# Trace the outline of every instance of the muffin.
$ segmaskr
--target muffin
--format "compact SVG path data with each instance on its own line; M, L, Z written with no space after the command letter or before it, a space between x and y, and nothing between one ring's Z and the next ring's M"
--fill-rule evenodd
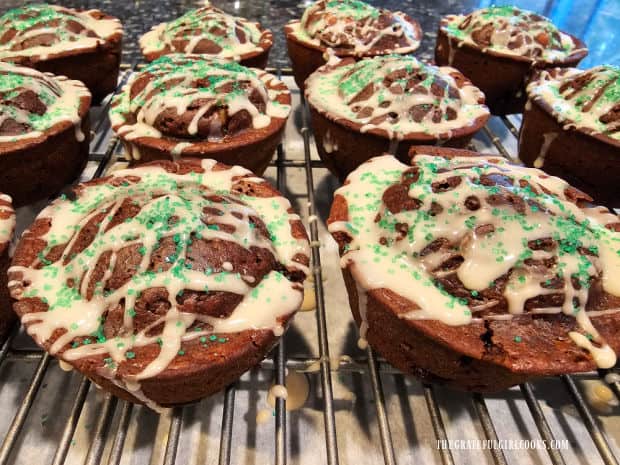
M155 408L191 403L224 388L261 360L281 336L303 299L303 282L308 271L309 246L303 226L287 200L267 182L243 168L226 166L211 160L186 159L176 162L160 161L132 169L121 170L103 178L84 183L43 210L19 241L9 271L9 290L15 301L14 308L31 336L42 347L118 397Z
M526 99L525 86L532 70L556 67L575 67L588 53L586 46L580 39L559 30L546 18L537 14L511 6L482 8L467 15L450 15L442 18L438 32L435 53L436 64L453 66L459 70L484 92L488 106L493 114L500 115L522 112Z
M15 206L20 206L55 194L80 174L88 159L90 129L88 114L90 103L90 93L81 82L27 68L0 62L0 185L3 191L11 196Z
M0 193L0 340L4 340L16 318L14 312L11 310L10 299L7 286L7 271L9 264L9 247L14 232L15 224L15 213L12 207L11 198L7 195Z
M527 89L529 101L526 105L519 140L519 155L524 163L565 179L594 198L598 202L613 207L620 207L620 191L618 184L620 177L620 68L608 65L603 65L584 71L573 69L558 69L540 73L539 78L530 84Z
M422 36L422 32L418 23L403 12L394 12L381 8L377 8L358 0L319 0L306 9L301 19L291 21L285 27L286 38L289 56L292 62L295 81L303 92L305 85L305 81L311 73L326 63L328 56L363 58L389 54L408 54L414 52L419 47Z
M262 29L259 23L250 21L244 18L232 16L209 4L201 8L195 9L168 23L162 23L154 27L140 38L140 46L145 59L150 62L164 55L175 53L198 54L207 57L233 60L245 66L262 68L266 66L270 49L273 43L273 36L271 31Z
M10 62L78 80L84 83L92 94L93 102L97 103L116 89L121 56L122 28L119 20L98 10L79 11L56 5L36 4L10 10L0 17L0 60Z
M349 58L325 65L308 77L305 95L309 105L318 153L328 169L342 180L354 169L369 158L388 152L403 160L407 160L410 146L423 143L465 147L475 133L486 123L490 113L484 103L484 95L456 69L449 67L438 67L422 63L412 57L391 56L370 58L356 62Z
M175 160L181 157L211 158L229 164L241 165L260 175L266 169L282 137L291 106L291 97L286 85L265 71L247 68L233 62L212 59L208 60L198 55L171 54L160 58L145 67L142 72L136 74L111 103L110 117L112 126L124 144L128 159L134 163L164 159Z
M359 167L336 192L327 227L339 245L350 304L362 337L400 371L418 376L425 382L435 382L461 389L482 392L495 392L535 377L613 367L620 344L620 282L617 277L620 266L620 219L604 208L591 206L589 197L558 178L549 176L539 170L512 165L505 159L463 150L429 147L413 148L411 164L406 164L389 155L373 158Z

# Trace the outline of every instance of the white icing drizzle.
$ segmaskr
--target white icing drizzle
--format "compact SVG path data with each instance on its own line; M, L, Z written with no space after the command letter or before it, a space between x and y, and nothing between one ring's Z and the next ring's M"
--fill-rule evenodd
M171 22L159 24L141 37L139 43L144 54L193 53L214 57L232 59L238 61L244 56L262 51L270 47L272 43L272 34L269 30L263 31L258 23L250 21L244 18L232 16L219 9L207 4L206 6L190 11Z
M575 128L594 134L601 134L616 140L620 140L620 97L620 68L610 65L602 65L584 71L573 68L558 70L542 71L537 79L530 83L527 88L529 98L541 104L563 125L564 129Z
M68 122L74 126L76 138L80 143L86 137L81 130L82 118L80 111L82 100L87 97L90 102L90 92L81 82L69 79L63 76L55 76L49 73L42 73L33 69L0 62L0 144L41 137L45 131L62 122ZM23 93L34 93L40 107L36 112L30 112L20 106L19 99ZM3 135L2 127L12 125L22 128L18 134L9 134Z
M10 10L0 17L0 37L8 37L9 31L15 31L14 35L8 40L0 45L0 59L10 59L24 57L37 58L41 60L46 60L67 52L77 52L104 46L113 36L122 36L123 31L120 21L115 18L101 18L102 13L98 10L79 11L57 5L36 4ZM49 40L50 35L53 41L44 45L29 46L29 42L36 42L39 37Z
M16 222L16 218L15 213L12 207L12 200L10 196L0 193L0 251L4 250L4 247L9 243L12 238Z
M367 308L367 294L366 290L355 281L357 295L358 297L358 310L360 318L359 335L357 345L359 349L364 350L368 347L368 343L366 337L368 329Z
M614 372L610 372L605 375L604 379L606 383L610 384L615 383L619 383L620 381L620 374Z
M412 25L406 14L399 12L391 12L385 9L376 8L364 2L357 0L319 0L306 9L301 19L289 22L286 26L287 34L291 34L301 41L320 48L325 48L340 56L353 55L398 53L411 53L419 47L421 38L419 29ZM384 38L392 40L395 44L390 47L383 43Z
M450 67L440 67L424 64L412 57L387 56L364 59L358 62L343 60L334 66L325 65L306 80L306 98L311 105L335 121L347 120L361 125L360 131L381 130L391 139L405 139L411 134L427 134L439 138L450 138L453 131L474 126L477 119L488 118L489 112L484 103L484 96L480 90L468 82L459 88L453 75L461 73ZM327 148L336 149L328 144Z
M579 329L569 333L575 343L589 351L599 367L608 368L614 365L617 356L591 323L586 307L591 283L599 279L604 292L620 297L620 235L604 226L618 221L617 217L601 208L581 209L567 197L568 184L537 169L514 166L502 159L475 157L456 157L452 160L426 155L416 155L410 168L392 156L384 155L370 160L350 174L345 185L334 193L347 201L348 220L331 222L328 227L331 234L344 233L351 239L342 256L341 264L350 271L359 287L358 293L361 297L365 290L387 288L412 302L413 308L400 317L411 319L434 319L450 325L470 324L472 316L507 317L524 313L562 313L575 317ZM384 200L388 189L405 188L412 204L401 211L391 212ZM503 277L508 277L504 286L499 288L506 303L508 315L493 315L493 308L500 302L491 300L484 293ZM561 306L526 309L528 299L553 293L564 294ZM441 286L441 278L450 274L456 276L465 289L471 293L471 298L455 297ZM460 261L444 270L443 266L453 257L461 257ZM360 307L360 317L365 321L364 310Z
M449 15L443 18L440 23L440 28L451 37L459 41L459 45L463 43L479 47L486 51L493 51L508 55L527 58L535 62L552 62L561 61L576 53L586 51L588 49L578 49L570 36L560 31L546 18L530 11L519 9L513 6L504 6L500 7L491 6L473 12L467 15Z
M316 295L314 289L307 286L304 290L304 296L300 311L304 312L316 310Z
M323 139L323 147L326 153L331 153L338 150L338 146L337 141L334 140L329 130L328 131L327 130Z
M285 378L285 386L281 385L273 385L270 389L267 396L267 404L275 409L276 402L276 398L282 398L286 400L286 410L290 411L299 409L303 407L307 400L309 395L309 384L306 375L290 369Z
M541 147L540 152L538 156L535 160L533 164L534 168L543 168L546 156L551 145L558 135L557 131L556 133L545 133L543 136L543 143Z
M271 395L275 398L281 398L286 400L288 396L288 392L285 386L276 384L271 387L269 393Z
M48 305L47 311L23 314L22 321L38 344L50 343L49 352L69 363L90 356L104 357L101 374L146 402L139 383L164 371L176 357L184 356L184 343L210 335L235 333L253 329L270 329L278 336L283 330L279 319L297 310L302 302L303 285L291 281L279 271L271 270L259 281L247 279L242 270L232 271L232 264L225 262L221 271L192 269L191 259L185 255L194 238L233 242L249 250L254 247L267 249L286 269L307 274L309 269L296 261L298 256L309 256L308 241L293 237L291 222L298 221L300 216L288 212L290 204L284 197L259 197L237 194L231 190L239 180L259 184L265 181L239 166L213 170L216 161L204 160L200 163L205 172L172 173L157 165L115 171L106 183L80 185L76 200L58 199L40 213L39 218L51 218L49 230L40 237L47 244L31 266L11 266L9 288L14 299L36 297ZM224 291L242 296L242 300L226 318L182 311L175 298L186 290L205 292ZM135 305L143 291L159 287L166 288L170 308L140 331L134 329ZM142 258L131 279L119 287L105 291L107 280L112 276L121 249L136 246ZM159 345L158 354L137 374L120 376L117 365L139 357L140 347ZM92 242L79 253L68 255L84 226L103 211L104 217ZM176 252L168 258L169 269L150 270L151 257L158 249L161 240L168 237L174 240ZM103 326L106 312L119 307L123 310L123 327L112 337L105 337ZM114 215L128 198L140 209L130 220L111 226ZM95 283L93 273L105 253L110 253L110 261L103 277ZM45 258L53 246L64 245L65 254L53 263ZM262 218L271 238L264 238L249 217ZM222 212L211 221L203 208L218 208ZM61 336L52 336L57 329L66 330ZM224 200L210 200L214 194ZM92 297L87 293L95 284ZM217 224L229 226L221 229Z
M215 144L227 141L244 129L229 128L228 123L240 112L246 113L251 120L248 130L267 128L274 119L284 120L289 116L291 105L280 101L290 102L290 93L284 84L272 75L261 70L248 68L235 63L217 60L207 60L197 55L186 55L172 54L160 58L145 67L143 71L135 75L111 103L110 119L113 128L121 138L129 143L128 158L140 159L139 151L133 152L137 145L130 142L140 138L150 138L170 141L172 157L176 159L199 143L210 142ZM173 132L165 130L160 124L163 112L170 112L178 118L192 110L193 117L184 127ZM136 95L132 95L134 87L145 80L149 81Z

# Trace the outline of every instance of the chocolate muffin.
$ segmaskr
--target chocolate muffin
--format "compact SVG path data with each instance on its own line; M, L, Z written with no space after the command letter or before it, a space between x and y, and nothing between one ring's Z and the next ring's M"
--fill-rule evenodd
M232 16L217 8L207 5L201 8L191 10L182 16L170 22L158 24L140 38L140 46L143 54L147 61L152 61L164 55L175 53L197 54L202 55L206 58L216 58L233 60L245 66L262 68L266 66L270 49L273 43L272 31L263 29L259 23L250 21L244 18Z
M81 82L27 68L0 62L0 185L5 193L11 196L16 207L50 196L56 193L80 174L88 159L90 129L88 115L91 95Z
M576 66L588 53L586 46L580 39L559 30L546 18L535 13L510 6L495 7L493 6L475 11L467 15L450 15L442 18L438 32L435 53L435 61L440 65L448 65L457 68L485 93L487 104L494 115L501 115L522 112L526 99L525 86L532 70L556 67L567 67Z
M358 0L319 0L306 9L301 19L289 22L285 27L286 38L289 56L292 62L295 81L303 92L305 86L305 82L309 75L326 63L328 56L361 58L391 54L408 54L414 52L419 46L423 34L418 23L403 12L394 12L381 8L377 8Z
M11 198L7 195L0 193L0 341L4 340L16 318L14 313L11 308L11 304L7 286L7 271L9 264L9 248L11 240L13 236L15 225L15 213L12 207Z
M143 71L137 74L112 101L110 115L112 126L124 143L128 159L135 163L163 159L173 160L182 157L212 158L224 163L241 165L260 175L266 169L281 139L291 107L290 93L286 85L265 71L247 68L233 62L204 58L198 55L171 54L160 58L145 67Z
M309 105L318 153L330 171L343 180L354 169L369 158L388 152L406 161L410 147L421 143L465 147L473 136L487 121L489 113L484 103L484 95L454 68L433 66L419 62L414 57L392 56L365 59L357 62L350 58L330 63L320 68L308 78L305 95Z
M126 400L158 408L194 402L227 386L260 361L274 345L303 301L303 282L308 271L309 247L304 227L286 199L265 181L242 167L230 167L211 160L188 159L177 162L160 161L132 169L116 171L112 175L75 186L71 195L61 197L43 210L19 241L9 271L9 288L17 313L33 339L48 352L67 363L105 389Z
M91 92L94 103L98 103L107 95L115 90L117 84L121 53L121 46L123 31L119 20L96 9L84 11L75 10L56 5L36 4L10 10L0 17L0 60L10 62L78 80L84 83Z
M526 105L519 140L519 155L524 163L565 179L594 198L598 202L613 207L620 207L620 191L618 184L620 177L620 68L608 65L603 65L584 71L573 69L558 69L541 72L539 77L527 87L529 101Z
M427 382L435 382L461 389L482 392L497 391L535 377L613 367L620 344L620 283L616 276L620 268L620 219L605 208L591 206L589 197L558 178L549 176L539 170L512 165L504 159L462 150L431 147L413 148L411 164L405 164L390 155L373 158L359 167L336 192L327 227L339 244L345 281L353 314L360 327L360 336L396 367Z

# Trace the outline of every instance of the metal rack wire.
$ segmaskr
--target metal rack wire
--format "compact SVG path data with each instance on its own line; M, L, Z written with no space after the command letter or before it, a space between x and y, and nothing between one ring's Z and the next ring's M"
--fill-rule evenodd
M337 369L362 373L370 381L384 464L392 465L397 463L383 389L383 377L397 372L367 348L365 359L340 361L336 367L330 357L330 349L327 333L327 315L319 243L319 232L316 221L309 221L308 230L313 245L311 258L316 304L316 326L319 356L315 358L288 358L283 340L274 350L272 356L261 364L261 368L272 371L275 383L285 385L287 369L302 369L312 363L318 364L321 389L326 459L327 465L337 465L342 462L339 454L334 402L332 372ZM84 463L88 465L103 463L119 465L123 453L133 408L132 404L107 394L99 409L93 435ZM0 465L11 464L12 454L21 435L25 434L24 426L53 358L39 350L18 350L13 345L17 330L15 329L0 348L0 367L9 360L21 361L28 360L38 363L0 447ZM303 101L302 115L303 161L287 159L283 146L279 146L274 164L276 171L276 183L279 190L284 192L286 168L304 168L308 202L307 215L316 215L315 204L314 170L322 168L322 163L311 158L311 137L307 110ZM618 461L595 417L571 376L562 376L561 379L594 443L605 465L617 465ZM93 177L101 177L118 154L119 144L115 136L109 137L109 123L106 117L108 98L99 113L101 118L94 123L95 132L91 148L90 160L97 163ZM92 383L86 379L82 379L77 389L52 461L52 465L62 465L65 461ZM218 461L220 465L230 464L231 458L235 402L238 386L234 384L226 389L223 400ZM275 432L274 436L275 454L272 461L277 465L286 465L291 450L287 440L287 415L285 398L277 398L274 411ZM541 438L549 443L555 438L531 383L525 383L519 387ZM169 429L164 449L163 464L175 465L184 415L184 406L172 410ZM423 385L423 395L436 439L440 441L449 439L435 389L433 385ZM498 435L484 396L473 393L471 400L483 430L483 439L498 441ZM487 126L482 131L501 155L513 160L499 137ZM438 454L443 465L455 465L454 456L448 448L441 448ZM549 460L555 465L562 465L566 461L558 449L547 449ZM498 465L506 464L507 460L501 448L492 448L491 452L494 463ZM501 121L512 135L518 138L518 129L510 119L503 117ZM125 83L135 67L125 64L119 86ZM114 416L118 417L116 431L110 431ZM612 389L617 397L620 391L617 383L612 383ZM104 457L105 443L111 441L108 456ZM272 70L282 74L290 74L290 70Z

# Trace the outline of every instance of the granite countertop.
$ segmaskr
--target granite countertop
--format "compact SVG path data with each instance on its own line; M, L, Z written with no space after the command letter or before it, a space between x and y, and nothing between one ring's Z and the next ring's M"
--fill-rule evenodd
M620 2L612 0L585 0L578 2L566 0L549 0L545 2L533 0L515 0L511 2L494 1L495 4L513 4L536 11L550 17L561 28L584 39L590 48L590 56L580 64L584 68L605 62L620 65L620 50L614 46L620 35L617 25L620 20ZM124 62L139 62L141 58L137 44L138 38L154 25L176 18L188 10L203 5L205 0L60 0L51 2L77 8L99 8L122 19L126 35L124 43ZM300 18L304 10L313 1L309 0L211 0L212 4L232 14L256 20L274 32L275 42L270 54L269 67L290 67L282 28L289 20ZM424 32L424 37L420 49L414 54L423 59L432 59L437 27L441 17L447 14L468 12L491 3L483 0L367 0L372 4L394 10L404 11L419 22ZM0 11L33 2L21 0L3 0Z

